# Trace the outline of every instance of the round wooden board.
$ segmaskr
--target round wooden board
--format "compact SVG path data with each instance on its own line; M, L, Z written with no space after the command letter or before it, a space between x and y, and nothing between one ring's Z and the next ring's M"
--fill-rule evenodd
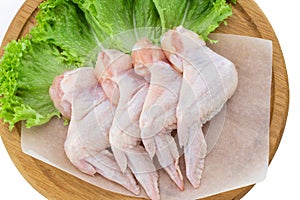
M270 163L275 153L281 140L287 118L289 102L289 94L288 79L284 60L279 43L273 30L270 24L262 12L253 0L238 0L237 4L233 6L234 15L227 20L228 24L227 26L222 25L216 32L244 35L267 39L273 41L273 64L272 87L270 133ZM10 133L7 126L1 123L0 128L2 139L11 158L20 172L29 183L38 191L48 199L72 199L76 200L87 199L101 199L105 200L112 199L136 199L131 197L126 197L115 193L109 192L89 184L62 171L22 153L20 142L20 127L16 126L17 127ZM0 57L3 53L3 47L11 40L20 38L26 34L35 23L34 17L37 11L37 7L43 0L27 0L17 14L10 26L3 41L0 51ZM254 185L222 193L202 199L203 200L234 200L239 199L245 195Z

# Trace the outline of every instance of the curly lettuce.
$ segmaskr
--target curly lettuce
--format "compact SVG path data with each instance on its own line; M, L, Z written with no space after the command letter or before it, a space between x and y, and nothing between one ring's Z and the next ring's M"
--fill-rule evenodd
M95 58L95 52L93 52L98 46L98 41L93 34L93 31L88 23L85 18L83 12L79 9L77 5L69 1L63 0L49 0L42 3L39 7L40 11L36 17L37 22L37 26L32 29L30 33L32 41L43 42L56 45L58 47L62 50L62 54L66 57L66 61L72 64L76 63L78 66L87 65L92 65L89 62Z
M94 31L103 48L113 48L118 49L126 53L130 53L132 45L139 38L145 36L153 40L161 36L161 26L160 17L156 8L152 0L103 0L99 1L91 0L73 0L81 9L84 13L87 20ZM147 32L146 34L144 28L146 28ZM143 30L139 29L143 28Z
M62 0L47 0L39 6L40 10L37 16L37 26L33 28L27 36L20 40L9 43L5 48L5 53L0 62L0 117L4 122L8 122L11 130L15 123L24 120L27 127L37 126L46 123L54 116L59 116L59 112L54 106L49 95L49 89L55 76L59 75L65 71L90 64L88 62L94 59L93 49L98 46L97 39L93 36L92 31L81 10L73 2Z
M59 113L52 103L48 92L54 78L54 77L68 69L71 69L76 67L65 63L65 57L61 55L56 46L45 43L41 43L33 42L27 38L17 41L19 42L13 41L5 48L5 53L0 64L0 93L2 96L0 99L0 118L3 118L5 122L9 123L11 129L13 128L14 124L25 119L27 127L35 126L46 123L54 116L59 116Z
M209 33L213 32L220 24L225 19L231 15L232 15L232 10L230 5L224 0L173 0L169 1L165 0L153 0L158 11L161 21L162 28L167 29L172 29L180 25L199 34L202 39L207 40Z

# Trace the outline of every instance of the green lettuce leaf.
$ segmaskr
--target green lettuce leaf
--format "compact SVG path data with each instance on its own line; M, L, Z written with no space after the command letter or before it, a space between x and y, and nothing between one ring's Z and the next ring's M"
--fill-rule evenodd
M25 120L27 127L35 126L46 123L54 116L58 116L59 113L51 101L48 90L55 76L59 75L66 70L88 65L94 66L96 54L94 50L98 45L97 41L90 26L87 22L82 11L75 4L70 1L62 0L48 0L39 5L40 10L36 17L37 21L37 26L33 28L25 39L11 42L5 49L5 53L0 62L0 96L3 96L0 100L0 117L10 124L10 128L19 121Z
M217 28L222 21L232 14L232 10L230 5L224 0L161 0L153 0L158 11L161 19L162 27L165 29L172 29L180 25L199 34L204 40L208 40L208 35Z
M14 124L22 120L27 121L26 126L29 127L46 123L54 116L58 116L59 113L51 101L49 94L49 88L53 81L54 77L69 69L76 68L65 63L65 57L61 55L58 49L53 45L45 43L36 43L26 38L16 42L16 41L11 42L5 49L5 53L0 63L0 94L3 96L0 99L0 117L10 124L10 129L13 129Z
M155 6L152 0L103 0L99 1L93 0L73 0L84 12L87 20L95 32L96 35L103 48L115 48L127 53L130 53L132 45L140 38L146 36L153 40L161 36L161 25L159 15Z
M93 35L93 31L84 16L84 13L79 9L77 5L69 1L63 0L48 0L39 5L40 10L36 17L37 21L37 26L32 29L30 33L31 37L33 41L50 43L56 45L62 50L62 54L66 56L66 61L72 64L77 64L78 66L87 65L94 65L89 61L95 60L95 56L96 52L94 51L98 46L97 38Z
M115 1L107 0L103 0L99 1L93 0L72 0L78 4L85 14L88 21L91 25L95 31L100 41L104 40L108 37L119 33L120 31L125 30L133 29L133 13L129 11L133 10L133 1L123 0L113 0Z

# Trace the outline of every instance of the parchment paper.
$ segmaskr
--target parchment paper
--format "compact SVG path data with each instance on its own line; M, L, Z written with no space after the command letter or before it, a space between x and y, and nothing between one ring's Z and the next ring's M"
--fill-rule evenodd
M208 45L216 52L231 60L236 66L238 72L239 78L238 88L234 95L227 103L222 112L213 119L205 130L214 127L220 128L219 123L222 123L222 131L218 134L206 135L206 139L209 140L209 153L207 156L201 185L199 189L193 189L185 178L185 191L180 192L161 169L159 183L161 195L161 199L176 200L200 198L256 183L263 180L265 178L268 166L270 107L271 76L272 72L272 42L266 40L241 36L218 34L212 34L210 38L219 40L218 44ZM49 164L72 174L90 183L105 189L131 196L133 195L125 189L99 176L91 177L82 173L74 167L68 160L64 153L63 146L67 129L61 120L55 118L49 123L45 125L28 129L22 127L22 151ZM141 196L146 197L144 191Z

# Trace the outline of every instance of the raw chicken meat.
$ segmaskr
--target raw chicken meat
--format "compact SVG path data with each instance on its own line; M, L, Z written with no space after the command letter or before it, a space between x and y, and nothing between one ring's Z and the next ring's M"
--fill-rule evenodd
M214 52L205 46L205 42L200 39L197 34L182 27L178 27L174 30L170 30L164 34L161 40L162 47L168 59L173 65L174 68L183 74L183 79L176 113L177 119L177 129L179 140L179 145L184 147L185 160L186 164L186 175L192 185L196 188L200 186L200 181L204 165L204 161L206 154L206 144L202 130L202 125L216 115L221 109L225 103L233 94L237 87L237 73L234 65L230 61Z
M140 189L136 182L135 177L150 198L155 200L160 198L158 186L158 173L152 159L156 155L160 164L180 189L184 189L182 174L178 164L179 154L176 142L171 134L172 130L177 129L179 143L180 147L184 147L184 153L186 169L186 176L195 189L200 186L207 146L201 126L216 115L236 90L238 80L236 70L233 63L209 49L197 34L178 26L176 29L167 31L161 39L161 47L155 46L145 38L137 42L132 51L132 57L117 50L104 50L99 54L95 68L82 68L65 73L55 78L49 92L54 104L64 117L70 120L65 146L66 155L77 168L86 174L93 175L97 173L123 186L135 194L140 194Z
M92 175L98 173L107 178L123 186L135 194L140 194L140 189L131 172L127 169L123 174L120 170L112 154L106 149L110 146L108 138L108 134L112 123L115 107L105 95L95 75L95 72L93 68L82 68L72 71L66 72L60 76L56 77L50 89L50 95L57 109L67 118L71 119L69 125L68 132L64 147L66 154L69 159L78 169L87 174Z
M137 42L133 48L132 55L133 62L136 73L144 77L150 84L149 88L141 114L140 119L141 136L144 146L152 158L156 152L158 160L161 165L181 190L184 190L183 179L178 163L179 155L176 143L171 135L172 130L176 128L176 108L178 101L182 80L182 75L175 71L168 62L161 48L152 44L146 39L142 39Z
M118 102L113 122L109 134L109 138L114 156L122 171L129 167L145 190L148 196L152 199L159 199L160 197L158 187L158 176L156 168L146 151L141 145L139 122L140 115L144 101L148 91L148 84L142 77L137 75L134 71L130 55L127 55L117 50L104 50L99 54L97 63L95 68L98 79L106 93L113 102Z

